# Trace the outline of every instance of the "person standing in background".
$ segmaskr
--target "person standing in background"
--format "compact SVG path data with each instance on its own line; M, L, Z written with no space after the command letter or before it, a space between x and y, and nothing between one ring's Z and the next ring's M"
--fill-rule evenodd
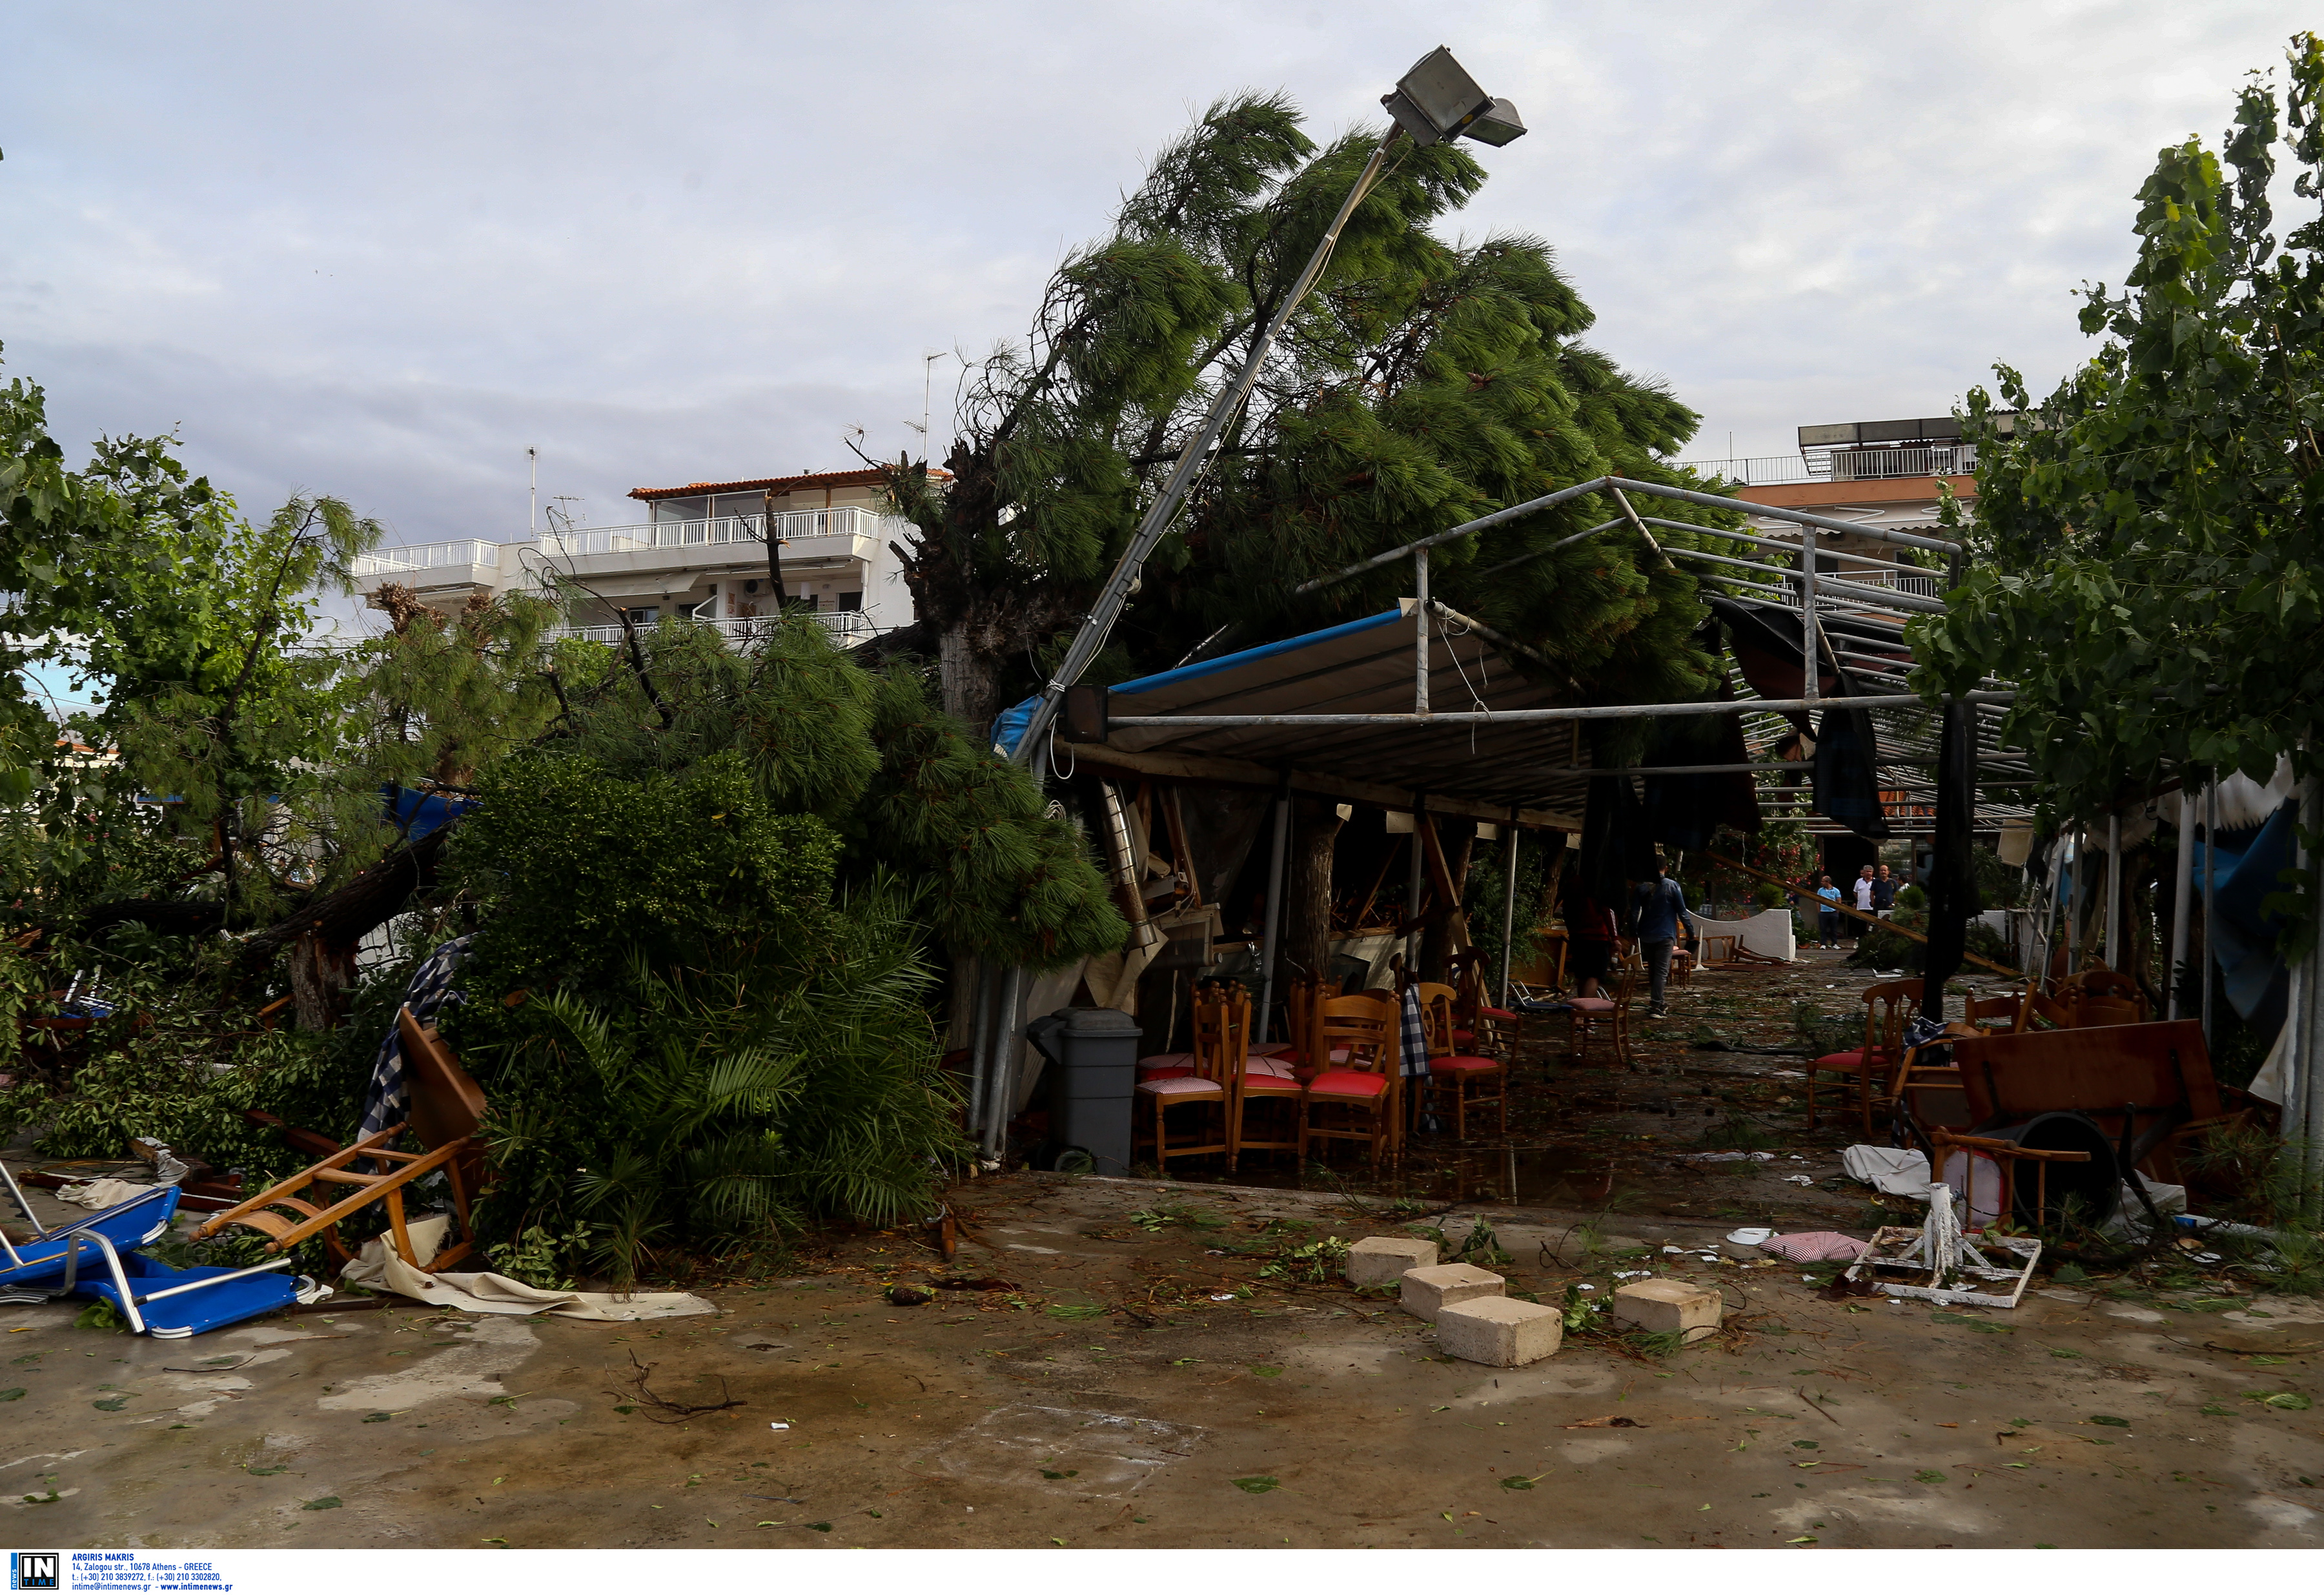
M1604 996L1600 983L1611 969L1618 934L1613 911L1598 903L1578 885L1567 903L1567 917L1573 972L1576 982L1574 995L1590 998Z
M1874 885L1873 900L1873 910L1881 917L1886 917L1893 908L1897 889L1896 883L1891 876L1888 865L1883 864L1878 867Z
M1877 887L1874 866L1867 865L1862 867L1858 877L1852 886L1855 908L1860 913L1870 915L1874 909ZM1864 921L1853 921L1850 927L1851 939L1860 941L1864 932Z
M1687 907L1683 888L1668 877L1666 866L1658 860L1655 878L1639 884L1634 895L1635 934L1646 959L1649 978L1651 1016L1666 1015L1665 992L1672 954Z
M1829 874L1820 876L1816 895L1819 899L1818 926L1819 944L1829 950L1837 946L1840 916L1837 910L1842 896Z

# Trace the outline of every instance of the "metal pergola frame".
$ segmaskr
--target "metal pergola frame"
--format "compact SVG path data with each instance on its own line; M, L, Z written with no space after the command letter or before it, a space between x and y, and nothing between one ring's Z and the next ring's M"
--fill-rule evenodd
M1898 836L1992 829L2020 820L2023 811L1977 803L1975 772L1981 759L2009 769L2012 787L2026 780L2022 752L2002 747L1991 716L2016 696L2006 685L1933 700L1910 692L1821 697L1820 678L1825 659L1844 684L1864 676L1902 681L1904 622L1945 609L1940 600L1818 573L1824 559L1875 567L1888 562L1821 545L1825 536L1845 535L1948 556L1957 579L1962 548L1955 541L1611 475L1590 479L1392 549L1296 586L1297 595L1315 592L1402 560L1411 560L1416 626L1413 708L1400 713L1111 715L1105 729L1239 727L1406 728L1699 716L1806 715L1834 702L1868 714L1877 733L1877 770L1954 766L1966 788L1966 813L1960 812L1960 796L1914 779L1884 787L1933 798L1937 818L1891 826ZM1701 578L1796 607L1802 618L1800 695L1791 698L1762 699L1730 670L1726 700L1438 712L1430 704L1429 633L1436 627L1453 627L1541 664L1543 655L1430 597L1430 551L1577 499L1601 493L1613 498L1621 514L1478 574L1490 575L1626 525L1671 569L1676 558L1717 567ZM1001 1048L1019 1032L1028 979L1021 970L979 982L975 1025L972 1121L987 1157L998 1153L1005 1129L1009 1081ZM1801 530L1798 543L1638 514L1630 493L1793 522ZM1271 842L1260 1012L1270 1001L1280 898L1287 859L1288 790L1277 790ZM1654 528L1729 539L1754 549L1797 550L1797 567L1694 549L1666 549L1652 536ZM1812 768L1802 761L1729 765L1556 770L1554 773L1591 777L1742 771L1781 777ZM1846 613L1851 633L1870 627L1895 632L1898 651L1893 657L1827 645L1821 617L1826 609ZM1937 739L1905 720L1934 707L1948 729ZM1027 740L1054 738L1053 715L1038 711L1026 729ZM1949 761L1941 742L1965 731L1965 759ZM1039 705L1048 711L1071 677L1063 672ZM1040 750L1019 743L1014 757L1046 767ZM1517 826L1509 825L1507 864L1515 871ZM1796 788L1760 788L1763 803ZM1741 579L1745 573L1775 578L1775 585ZM1421 849L1414 848L1413 874L1422 871Z

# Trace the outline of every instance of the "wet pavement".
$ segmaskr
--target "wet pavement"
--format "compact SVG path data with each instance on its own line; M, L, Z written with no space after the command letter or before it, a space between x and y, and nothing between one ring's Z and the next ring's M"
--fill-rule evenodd
M0 1306L0 1498L24 1539L81 1546L1710 1546L2314 1545L2324 1540L2324 1415L2316 1411L2324 1303L2269 1297L2225 1275L2190 1291L2046 1285L2006 1314L1826 1298L1801 1271L1719 1240L1740 1222L1866 1232L1878 1215L1837 1175L1841 1133L1805 1134L1783 1056L1697 1050L1696 1039L1781 1046L1794 1000L1845 1012L1862 977L1813 966L1748 976L1702 976L1643 1037L1638 1074L1565 1068L1561 1037L1526 1051L1509 1142L1426 1152L1394 1181L1362 1180L1352 1165L1290 1190L1300 1171L1245 1168L1232 1185L1005 1175L955 1190L967 1235L948 1268L915 1231L820 1236L783 1279L704 1290L720 1314L642 1325L447 1316L412 1305L284 1316L173 1343L74 1327L67 1306ZM1673 1354L1590 1332L1530 1369L1499 1371L1441 1358L1425 1326L1381 1295L1305 1278L1319 1242L1430 1228L1459 1246L1483 1221L1511 1288L1555 1303L1639 1270L1719 1283L1729 1313L1717 1340ZM1686 1161L1742 1119L1765 1129L1769 1163ZM981 1282L899 1307L891 1285Z

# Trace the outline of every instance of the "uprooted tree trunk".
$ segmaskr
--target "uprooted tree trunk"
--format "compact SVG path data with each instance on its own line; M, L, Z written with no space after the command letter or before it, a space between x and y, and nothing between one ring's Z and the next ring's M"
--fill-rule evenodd
M292 943L286 959L295 1021L300 1029L321 1031L336 1028L344 1012L344 995L356 985L355 944L327 940L318 932L308 932Z
M244 963L254 964L310 935L326 946L353 948L368 934L400 913L413 894L431 884L450 828L443 826L394 850L346 885L300 906L293 915L254 935L243 945Z

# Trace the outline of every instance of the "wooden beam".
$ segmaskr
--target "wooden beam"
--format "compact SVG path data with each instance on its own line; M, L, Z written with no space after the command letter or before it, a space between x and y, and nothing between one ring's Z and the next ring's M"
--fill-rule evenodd
M1255 761L1204 756L1126 751L1057 739L1056 749L1061 761L1135 774L1279 790L1286 773ZM1294 769L1287 772L1293 791L1402 812L1414 811L1414 794L1406 789L1336 774ZM1426 807L1431 813L1496 823L1510 823L1508 807L1431 795ZM1516 823L1525 827L1579 833L1582 824L1581 816L1536 808L1518 808Z

